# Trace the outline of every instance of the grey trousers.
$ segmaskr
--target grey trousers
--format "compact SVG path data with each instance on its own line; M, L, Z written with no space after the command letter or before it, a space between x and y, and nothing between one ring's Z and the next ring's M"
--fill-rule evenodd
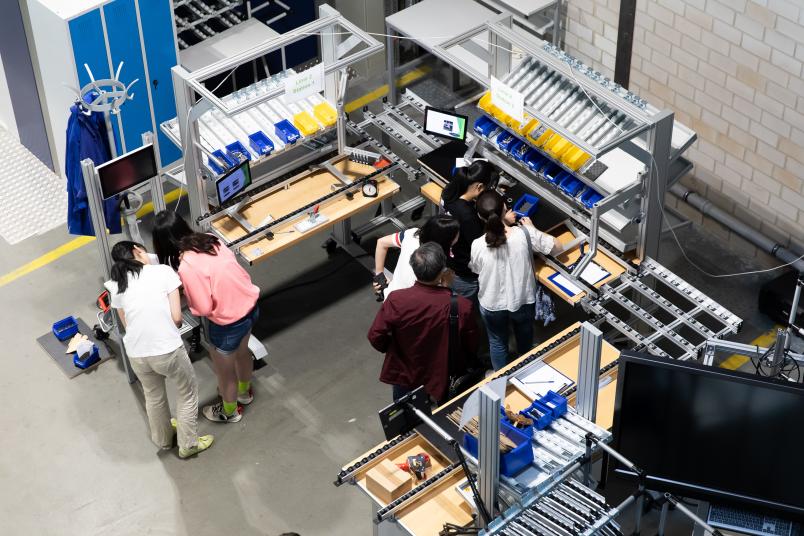
M171 353L157 356L130 359L131 366L142 384L145 397L146 410L149 420L152 441L161 448L172 448L173 431L170 421L170 409L167 398L165 379L169 378L177 387L177 432L178 444L181 449L189 449L197 446L198 385L192 364L183 345Z

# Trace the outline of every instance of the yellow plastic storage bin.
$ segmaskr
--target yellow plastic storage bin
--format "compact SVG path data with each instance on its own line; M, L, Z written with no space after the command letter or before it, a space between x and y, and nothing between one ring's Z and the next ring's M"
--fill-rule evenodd
M562 156L562 162L569 168L574 171L576 171L582 167L591 157L588 153L577 147L573 147Z
M318 124L307 111L303 111L294 115L293 122L299 131L305 136L311 135L319 130Z
M337 111L327 102L322 102L314 106L313 113L317 120L322 124L327 127L334 125L337 121Z

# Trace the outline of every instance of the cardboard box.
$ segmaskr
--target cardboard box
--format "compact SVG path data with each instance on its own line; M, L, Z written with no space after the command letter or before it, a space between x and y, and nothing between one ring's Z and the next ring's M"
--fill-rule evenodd
M385 503L389 503L395 500L405 493L411 490L413 486L412 477L410 474L398 468L394 463L387 459L385 459L366 473L366 486L369 491Z

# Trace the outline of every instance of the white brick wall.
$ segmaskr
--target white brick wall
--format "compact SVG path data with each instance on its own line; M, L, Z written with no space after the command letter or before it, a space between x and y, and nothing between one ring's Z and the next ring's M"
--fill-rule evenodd
M630 88L654 104L675 110L677 118L698 132L699 140L687 155L695 164L694 178L690 179L703 196L787 245L804 243L804 0L638 0ZM619 0L567 0L567 51L612 78ZM697 222L712 227L699 217Z

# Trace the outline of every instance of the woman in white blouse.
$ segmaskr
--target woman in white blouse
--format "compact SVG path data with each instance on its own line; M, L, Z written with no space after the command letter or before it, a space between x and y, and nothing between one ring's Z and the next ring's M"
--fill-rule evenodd
M532 349L536 294L536 289L532 263L533 252L548 254L560 246L556 238L536 230L529 218L522 218L517 227L515 215L506 205L502 196L497 191L486 191L479 196L476 203L479 216L485 223L485 235L473 241L471 247L470 269L478 274L480 312L488 332L491 362L496 371L502 368L509 362L509 325L513 325L519 356Z

